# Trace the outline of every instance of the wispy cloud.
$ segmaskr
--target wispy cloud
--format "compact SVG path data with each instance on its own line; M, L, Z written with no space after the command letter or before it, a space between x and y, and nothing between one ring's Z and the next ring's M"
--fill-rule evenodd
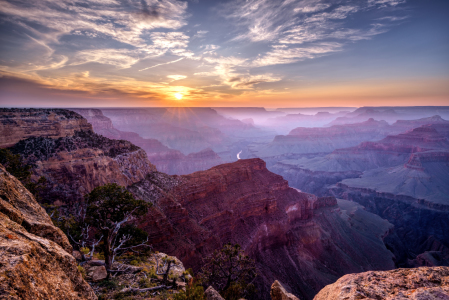
M78 52L75 56L74 61L71 65L79 65L91 62L93 62L112 65L121 68L128 68L135 64L139 60L137 51L135 51L124 49L97 49L95 50L86 50Z
M186 57L181 57L181 58L171 61L164 63L157 64L153 66L148 67L140 70L138 71L142 71L154 68L159 66L175 63L180 61L184 59Z
M341 50L341 44L337 43L322 43L307 47L289 48L285 45L275 46L274 45L273 50L267 53L263 56L253 61L252 66L259 67L280 64L285 64L297 62L306 59L310 59L318 57L329 53L334 52Z

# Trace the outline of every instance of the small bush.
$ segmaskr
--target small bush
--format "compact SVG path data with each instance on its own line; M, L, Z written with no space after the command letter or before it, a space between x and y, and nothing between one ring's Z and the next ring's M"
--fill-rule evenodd
M202 286L195 283L195 284L188 285L185 292L184 291L179 293L175 295L173 299L176 300L204 300L204 290Z
M131 260L129 264L135 266L139 266L139 262L136 260L132 260L132 262Z
M104 280L99 283L99 286L110 290L114 289L118 287L118 284L116 280L112 279L113 280Z
M82 266L78 265L77 266L78 270L81 274L84 280L86 277L86 272L84 268Z
M89 248L85 247L84 247L80 249L80 253L81 252L85 255L86 255L90 252Z

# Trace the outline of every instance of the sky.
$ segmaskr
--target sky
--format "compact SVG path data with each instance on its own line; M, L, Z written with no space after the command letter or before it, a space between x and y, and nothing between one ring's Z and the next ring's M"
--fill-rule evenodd
M372 106L449 105L449 0L187 0L0 0L0 105L6 107L107 107L188 106L217 107L224 106L269 107Z

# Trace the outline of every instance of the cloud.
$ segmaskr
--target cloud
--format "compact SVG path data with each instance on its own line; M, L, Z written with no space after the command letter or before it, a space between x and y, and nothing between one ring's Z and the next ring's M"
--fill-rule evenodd
M182 57L176 60L172 61L170 61L165 63L157 64L153 66L148 67L140 70L138 71L142 71L146 70L160 66L170 64L183 60L186 57Z
M74 61L71 65L79 65L91 62L94 62L103 64L107 64L115 66L119 68L128 68L135 64L135 63L139 61L138 55L139 54L135 51L124 49L97 49L95 50L86 50L78 52L75 56Z
M283 45L279 46L274 46L272 51L268 52L263 56L253 61L252 64L255 67L259 67L280 64L287 64L297 62L306 59L310 59L341 50L342 45L338 43L323 43L307 47L289 48Z
M36 1L19 1L3 0L0 8L0 12L20 24L36 24L36 28L40 27L42 31L52 32L49 36L57 41L61 36L72 34L78 35L83 34L94 38L100 34L120 42L140 48L144 48L148 45L143 37L146 31L160 28L177 29L185 25L187 2L174 0L131 0L127 1L99 0L94 1L86 0L79 0L74 3L70 1L52 1L48 0Z
M183 75L168 75L167 78L172 79L172 81L182 80L183 79L187 78L187 76Z
M232 57L208 57L202 58L205 62L214 66L213 71L193 73L197 76L219 77L223 85L226 85L233 89L252 89L256 85L261 83L281 81L282 77L271 74L271 73L255 75L251 75L248 71L243 72L236 70L251 66L249 65L248 59L231 56Z

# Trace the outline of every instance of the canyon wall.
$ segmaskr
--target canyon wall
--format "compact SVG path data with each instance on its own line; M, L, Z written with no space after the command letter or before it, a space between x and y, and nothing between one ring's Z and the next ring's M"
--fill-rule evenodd
M360 272L366 270L384 270L394 268L393 256L385 247L382 240L392 228L388 227L377 227L380 218L367 230L361 230L362 226L353 220L350 213L340 210L336 199L332 197L322 198L292 189L282 177L268 171L264 162L260 159L248 159L218 166L205 171L196 172L185 176L170 176L160 173L149 174L146 179L128 188L138 198L152 202L154 206L150 214L138 222L149 233L151 242L155 248L180 258L186 266L199 270L202 259L227 242L238 243L255 261L259 271L258 284L261 299L269 299L269 287L274 279L278 279L295 294L310 300L320 288L334 281L340 276L349 272ZM383 228L380 233L377 228Z
M43 175L47 180L46 188L48 192L45 200L52 203L62 204L81 200L84 195L98 186L113 182L123 186L128 186L145 178L146 174L157 170L150 162L144 150L125 140L113 140L94 133L90 124L80 115L74 112L66 110L22 109L3 109L7 120L12 118L16 124L17 132L26 134L16 135L9 141L17 141L9 148L13 153L22 155L27 163L32 164L32 179L36 180ZM2 131L9 130L4 124L0 127Z

